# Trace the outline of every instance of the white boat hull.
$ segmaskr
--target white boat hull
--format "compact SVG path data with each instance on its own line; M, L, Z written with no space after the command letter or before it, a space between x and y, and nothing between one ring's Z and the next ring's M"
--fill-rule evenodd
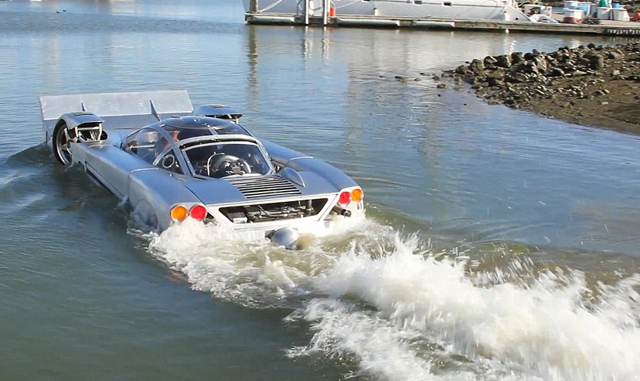
M496 20L531 21L528 17L518 9L515 1L509 0L411 0L332 0L331 5L335 12L335 16L363 15L391 17L426 18L464 20ZM304 13L305 0L259 0L258 13L285 13L301 15ZM322 16L322 0L311 0L310 15L315 16ZM249 13L251 0L243 0L245 11Z

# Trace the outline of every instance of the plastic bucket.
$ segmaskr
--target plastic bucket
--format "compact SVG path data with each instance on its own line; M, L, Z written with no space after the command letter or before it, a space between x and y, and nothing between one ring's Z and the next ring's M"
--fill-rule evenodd
M564 17L563 21L566 23L580 23L582 22L584 17L583 14L584 14L582 10L578 9L567 9L565 8L563 14L564 12Z
M597 10L596 17L601 20L607 20L611 19L611 9L607 7L598 7Z
M592 3L588 2L580 2L578 9L580 9L584 11L585 15L591 15L591 7Z
M628 21L628 18L626 9L620 8L616 9L612 9L611 19L618 21ZM626 18L624 17L627 16Z
M583 17L583 11L579 9L564 9L564 13L563 11L565 17L570 17L578 19L582 19Z

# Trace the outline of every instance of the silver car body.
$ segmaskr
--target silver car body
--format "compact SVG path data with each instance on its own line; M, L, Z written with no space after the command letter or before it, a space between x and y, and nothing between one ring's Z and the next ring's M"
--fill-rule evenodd
M217 223L254 237L270 237L282 229L316 232L329 227L338 219L364 214L362 191L354 180L338 169L320 160L263 139L258 139L237 123L241 114L224 106L206 105L194 109L186 90L42 96L40 100L43 124L47 144L52 148L58 161L65 165L80 164L91 178L130 205L147 224L161 230L190 217L193 211L198 209L198 219ZM201 151L205 153L207 148L214 153L205 160L202 154L199 162L194 157ZM200 218L202 209L193 208L200 205L206 207L206 217ZM241 154L228 156L227 149L234 149ZM238 161L223 160L214 167L213 162L220 161L222 157ZM157 148L160 141L164 142L164 147ZM189 137L176 138L184 133ZM246 160L240 158L246 152Z

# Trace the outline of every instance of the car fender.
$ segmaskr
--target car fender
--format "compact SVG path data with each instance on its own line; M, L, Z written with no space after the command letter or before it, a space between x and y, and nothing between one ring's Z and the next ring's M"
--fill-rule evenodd
M73 113L66 113L61 116L56 124L57 127L62 121L66 124L68 129L72 129L83 126L88 125L102 125L103 120L94 114L86 112L75 112Z
M147 227L151 229L159 228L159 223L157 214L155 209L149 202L145 200L141 200L136 206L131 209L133 210L132 214L136 220L142 223Z
M306 175L302 172L310 172L322 178L337 188L338 190L350 187L357 186L354 180L349 177L341 170L323 161L302 153L279 145L267 140L261 139L262 143L272 159L277 163L285 167L290 168L300 173L300 175L307 183L314 180Z
M310 157L303 157L301 158L296 158L289 161L287 166L301 173L307 172L311 172L323 178L328 182L336 187L338 190L351 187L357 186L356 182L341 170L321 160Z
M140 205L146 203L151 205L156 214L159 229L164 230L170 226L172 222L170 215L171 208L178 204L198 204L202 203L184 184L180 176L161 170L137 170L131 173L129 180L129 194L128 201L134 209Z

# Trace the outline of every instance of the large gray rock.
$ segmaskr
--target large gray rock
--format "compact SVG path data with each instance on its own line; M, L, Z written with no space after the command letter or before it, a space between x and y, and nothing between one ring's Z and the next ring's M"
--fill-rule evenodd
M540 55L533 58L533 62L537 68L537 72L543 72L547 71L548 67L547 62L545 56L541 55Z
M475 73L479 73L485 70L485 66L482 60L476 59L475 59L470 63L469 68L470 70Z
M562 77L566 74L565 73L561 68L557 67L553 67L547 72L547 76L550 77Z
M511 67L512 63L512 59L511 56L507 55L501 55L496 58L495 66L503 68L507 68Z
M496 78L487 78L487 82L488 86L493 87L499 87L504 86L505 82L503 80Z
M500 79L504 78L506 71L503 69L496 69L498 70L490 71L486 72L486 76L487 78Z
M526 74L520 73L510 73L505 77L506 81L516 83L522 83L527 82L528 78Z
M515 65L511 68L511 72L516 73L528 73L526 74L534 73L538 73L538 69L537 65L533 62L529 61L525 61Z
M625 56L619 51L614 50L607 52L607 58L610 59L618 60L623 58Z
M512 65L514 65L525 61L524 56L522 52L515 52L511 54L511 59Z
M469 68L465 65L461 65L456 68L455 71L456 74L465 75L471 72Z
M488 56L484 58L483 62L485 66L488 66L495 65L497 61L493 56Z
M604 56L601 54L589 54L584 56L584 58L588 60L589 64L589 68L593 69L594 70L600 70L605 67L604 66Z

